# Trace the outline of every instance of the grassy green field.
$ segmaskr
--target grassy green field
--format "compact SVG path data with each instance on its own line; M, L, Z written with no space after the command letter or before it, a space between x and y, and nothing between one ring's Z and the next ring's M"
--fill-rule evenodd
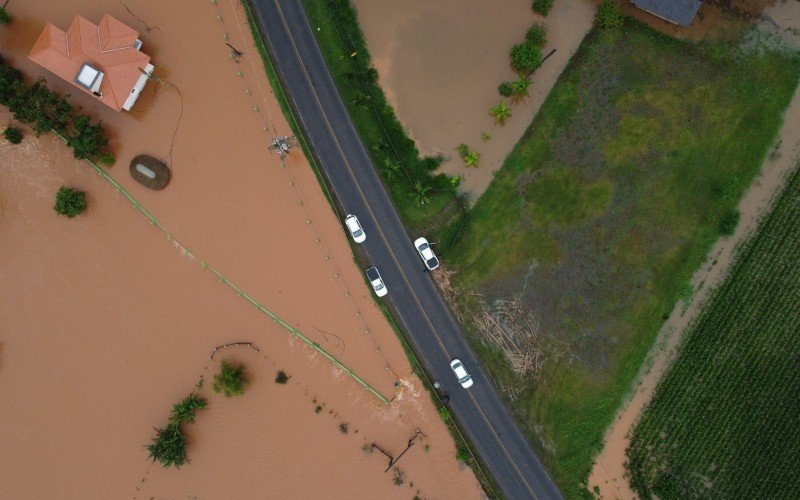
M604 434L663 323L679 297L692 294L686 284L718 236L721 220L732 211L753 179L773 142L798 79L798 59L775 54L759 56L740 52L737 40L696 44L677 41L630 20L618 32L591 31L491 185L470 212L470 222L457 246L444 254L444 262L456 272L454 283L461 299L457 309L473 344L567 496L578 495ZM488 307L515 296L540 324L543 364L538 376L514 374L503 355L483 342L472 318L482 304Z
M800 252L800 170L796 170L771 212L737 258L730 274L706 305L698 320L689 330L676 360L660 383L653 398L634 430L628 454L631 484L642 499L657 496L662 499L695 497L740 498L800 498L800 403Z
M442 160L434 157L420 157L414 143L408 136L389 105L379 84L379 76L372 67L369 53L354 10L348 0L304 0L305 8L329 68L352 119L389 191L391 197L406 226L414 233L425 234L439 241L449 241L465 215L465 204L457 196L455 180L435 172Z

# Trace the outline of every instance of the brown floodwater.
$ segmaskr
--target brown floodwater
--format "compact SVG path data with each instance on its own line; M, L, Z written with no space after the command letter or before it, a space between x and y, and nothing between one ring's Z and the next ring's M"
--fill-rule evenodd
M374 64L380 75L380 83L399 118L423 155L445 155L442 172L462 177L461 189L470 194L473 202L483 193L509 153L527 128L566 65L591 27L596 6L590 0L557 0L546 19L534 14L529 0L506 0L490 2L483 0L354 0ZM499 83L517 78L509 63L509 48L523 40L527 30L536 21L548 25L548 42L543 50L544 54L557 50L533 75L528 97L514 102L503 98L512 109L512 115L503 126L496 123L488 111L502 99L497 90ZM455 150L462 142L481 154L479 169L466 168ZM484 132L492 137L487 141L482 140Z
M74 2L10 2L14 23L0 30L0 52L30 78L46 76L51 89L72 94L71 102L104 121L118 162L109 172L175 236L172 242L86 164L75 159L56 137L27 135L19 147L0 140L0 423L0 498L82 497L204 498L303 497L403 497L480 497L474 473L456 463L454 445L426 392L412 372L396 336L373 301L339 223L306 160L294 151L284 166L267 149L269 137L290 132L273 98L238 2L184 2L79 0ZM149 84L130 114L106 108L25 59L46 21L65 29L77 13L96 23L107 12L138 30L163 85ZM245 363L254 382L242 398L226 399L203 387L210 407L188 428L190 464L176 471L150 462L143 446L151 440L154 426L164 426L171 405L191 391L201 375L211 378L222 356ZM210 263L236 285L340 359L393 402L386 406L201 268L200 261ZM127 173L129 161L140 153L166 159L174 177L164 191L155 192L138 185ZM393 485L382 454L364 455L361 445L374 442L397 455L418 429L425 433L398 464L407 476L402 487ZM55 215L52 209L54 193L63 184L86 191L89 209L74 220ZM251 340L261 351L230 347L208 362L214 345ZM223 35L244 54L239 64L230 59ZM286 386L272 382L279 368L292 376ZM12 120L2 108L0 122L4 126ZM339 432L340 423L348 423L348 434Z

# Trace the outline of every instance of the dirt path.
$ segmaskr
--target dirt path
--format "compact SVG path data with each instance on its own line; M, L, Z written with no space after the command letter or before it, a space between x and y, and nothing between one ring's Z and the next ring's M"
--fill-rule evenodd
M270 135L290 133L271 92L237 0L186 4L153 0L78 0L74 2L10 2L14 22L0 30L1 53L30 78L45 74L52 89L64 93L107 127L118 163L108 171L191 251L187 253L150 224L132 205L53 136L35 137L29 130L22 144L14 147L0 138L0 392L0 442L4 456L0 472L0 498L94 497L185 498L195 495L214 498L303 497L352 498L366 493L379 498L444 497L478 498L481 493L473 474L456 463L454 444L419 380L414 376L398 340L374 302L341 227L306 160L293 152L284 169L267 148ZM47 21L65 29L77 13L96 23L106 12L142 31L143 50L153 57L157 75L169 82L156 98L150 83L131 113L114 113L28 61L26 56ZM153 426L164 426L171 405L191 391L201 374L213 375L220 359L207 363L212 347L234 341L253 341L262 351L228 350L221 355L245 363L254 383L242 398L227 400L204 388L211 405L189 429L191 464L176 471L151 464L143 447L153 437ZM201 259L221 270L226 277L332 353L395 401L385 406L214 278L198 264ZM164 191L152 192L137 184L127 173L129 161L140 153L166 157L174 177ZM364 455L362 444L374 441L395 454L402 450L417 428L427 436L403 458L404 486L394 486L380 454ZM72 221L56 215L52 209L55 192L63 184L86 191L90 208ZM230 59L223 35L246 55L238 65ZM292 376L286 387L273 383L278 368ZM12 120L2 108L0 128ZM338 430L341 422L350 425L347 435Z
M679 303L663 326L636 382L635 390L618 414L616 419L605 435L605 447L596 458L595 466L589 479L590 490L598 486L600 497L628 499L636 497L624 476L626 459L625 451L629 444L628 434L636 420L652 397L658 382L674 357L676 350L689 324L696 318L709 294L725 277L735 254L736 247L755 229L759 218L782 187L785 174L795 167L800 156L800 88L799 86L786 112L776 147L768 156L759 175L748 190L739 206L741 216L739 225L732 236L721 238L711 250L705 264L693 275L692 282L695 292L689 304ZM769 8L765 12L779 27L780 33L796 46L800 48L800 36L791 30L800 28L800 2L789 2Z
M481 0L415 0L400 2L389 0L355 0L360 22L387 98L422 153L428 155L443 154L447 159L441 168L445 173L462 176L461 188L470 194L473 202L483 193L506 157L518 141L592 24L596 6L590 0L557 0L546 20L533 14L528 0L505 0L501 2L488 2ZM503 125L497 125L487 112L501 100L496 88L502 81L517 79L510 66L508 52L513 45L523 40L526 30L535 21L547 23L549 30L545 55L555 48L555 52L534 75L529 97L517 102L506 101L512 108L512 117ZM466 168L454 149L463 142L481 154L479 169ZM482 133L490 133L491 139L484 143Z

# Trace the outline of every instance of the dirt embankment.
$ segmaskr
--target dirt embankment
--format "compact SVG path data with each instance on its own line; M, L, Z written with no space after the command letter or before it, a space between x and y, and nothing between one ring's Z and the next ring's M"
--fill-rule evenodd
M53 136L34 137L29 131L19 147L0 140L0 379L0 439L5 460L0 470L0 498L85 497L234 498L323 496L337 498L360 496L391 497L480 497L473 473L458 466L453 442L405 357L400 344L371 297L342 230L305 159L293 151L284 169L267 148L271 135L290 133L272 95L238 1L203 3L81 0L74 2L10 2L14 23L0 30L0 51L29 77L44 75L53 90L72 94L71 102L105 123L119 163L109 171L187 248L186 252L154 227L125 199ZM96 23L107 12L142 32L143 50L152 56L161 84L150 83L131 113L115 113L25 59L46 21L65 29L77 13ZM242 398L226 399L203 389L211 404L189 428L191 465L168 471L150 462L143 447L153 437L153 426L164 426L171 404L190 392L200 376L216 372L220 356L245 363L254 383ZM199 260L208 262L257 300L337 356L394 402L384 406L320 356L300 343L201 268ZM139 153L166 159L173 179L163 192L148 191L128 176L128 162ZM397 454L418 428L426 435L399 462L407 477L401 488L393 484L381 454L365 455L361 446L372 441ZM88 211L71 221L52 212L54 192L63 184L87 191ZM253 341L261 351L226 350L208 363L212 347L234 341ZM244 54L239 64L230 59L223 34ZM285 387L272 382L279 368L293 377ZM2 109L0 124L6 126L11 117ZM339 432L340 423L348 423L348 434Z
M782 187L786 173L795 168L800 157L800 88L798 88L784 116L784 124L780 131L775 148L769 154L759 175L746 193L739 206L741 216L739 224L733 236L721 238L712 248L704 265L691 279L695 294L688 304L679 303L663 326L630 398L619 412L615 421L606 433L604 448L597 457L589 482L589 489L599 488L601 498L636 498L625 477L625 451L629 444L628 434L646 405L652 397L659 381L672 360L687 328L700 312L709 292L725 278L736 252L736 248L755 228L761 215ZM765 10L761 28L766 33L780 35L786 43L800 48L800 2L780 3Z
M479 0L418 0L399 2L388 0L354 0L374 64L380 75L380 84L407 131L424 155L443 154L446 158L441 171L463 178L461 188L475 200L483 193L502 164L529 124L592 24L596 7L590 0L557 0L546 19L533 14L528 0L508 0L501 2L486 2ZM526 30L535 22L542 22L548 25L548 42L542 52L556 51L533 75L528 97L512 102L498 94L497 88L500 83L518 78L509 65L509 48L523 40ZM480 168L466 168L455 149L462 142L480 153ZM502 99L512 108L512 117L503 125L495 124L488 110ZM481 135L485 133L492 137L486 141Z

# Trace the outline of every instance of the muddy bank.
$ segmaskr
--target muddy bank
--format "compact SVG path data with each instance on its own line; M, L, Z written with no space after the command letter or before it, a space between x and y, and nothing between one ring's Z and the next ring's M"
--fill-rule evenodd
M406 498L414 495L478 497L479 489L472 472L459 469L452 441L411 369L395 336L373 301L340 226L305 159L293 153L284 167L266 148L271 135L290 133L272 95L238 3L229 0L193 6L147 1L114 3L87 0L53 5L37 2L9 4L14 23L0 31L0 51L30 78L45 75L52 90L72 94L71 102L105 123L118 161L110 171L189 251L180 249L53 136L27 136L19 147L0 142L0 235L0 344L0 415L6 464L0 470L0 496L12 498L59 496L236 497L321 495L344 498L365 493ZM152 56L160 83L150 83L130 114L104 108L25 58L46 21L65 29L77 13L96 22L106 11L140 31L144 51ZM242 340L255 342L262 353L232 351L228 356L246 363L255 382L243 398L229 401L212 394L209 409L189 428L191 464L177 471L150 464L143 447L153 436L152 426L164 425L171 404L188 393L203 372L213 346ZM219 269L227 278L351 367L394 403L385 406L200 268L200 259ZM148 191L128 176L127 165L138 153L163 158L172 170L172 182L161 192ZM390 450L402 450L417 427L427 435L399 464L408 476L403 488L393 485L380 456L364 456L360 445L373 440ZM87 191L88 211L71 221L52 212L54 193L61 184ZM230 43L246 53L238 64L231 60L223 36L227 32ZM292 377L286 387L273 383L275 370L284 368ZM314 413L315 399L334 413ZM350 432L343 436L336 426L347 421ZM0 124L9 123L8 113L2 109Z
M462 176L461 188L470 194L473 201L488 187L492 177L521 136L592 24L595 7L589 0L557 0L546 20L534 14L527 0L508 0L497 3L474 0L455 0L395 2L387 0L354 0L374 64L380 75L380 84L401 121L424 155L443 154L447 159L441 168L445 173ZM517 79L510 66L508 53L511 47L524 39L525 32L534 21L548 24L548 43L543 52L557 51L534 73L529 97L513 103L504 99L512 108L512 117L503 125L496 125L488 110L502 99L496 88L501 82ZM479 169L466 168L455 150L463 142L481 154ZM492 136L487 142L482 139L484 132Z
M643 410L652 397L658 383L674 356L686 329L701 311L708 294L725 278L735 255L736 247L755 229L759 218L769 206L774 196L780 192L786 174L796 167L800 152L800 88L798 88L784 116L784 122L773 150L768 154L760 174L754 181L740 203L739 208L741 215L739 224L733 236L720 239L711 250L705 264L693 275L692 284L695 292L689 304L678 303L659 333L655 344L635 385L634 391L618 414L616 419L605 435L605 446L596 459L594 468L589 479L589 488L598 487L602 498L636 498L624 476L626 459L625 452L629 444L628 434ZM777 29L770 20L763 21L761 26L763 30L780 34L788 45L800 48L800 38L796 34L800 24L800 2L779 3L767 9L762 13L778 24Z

